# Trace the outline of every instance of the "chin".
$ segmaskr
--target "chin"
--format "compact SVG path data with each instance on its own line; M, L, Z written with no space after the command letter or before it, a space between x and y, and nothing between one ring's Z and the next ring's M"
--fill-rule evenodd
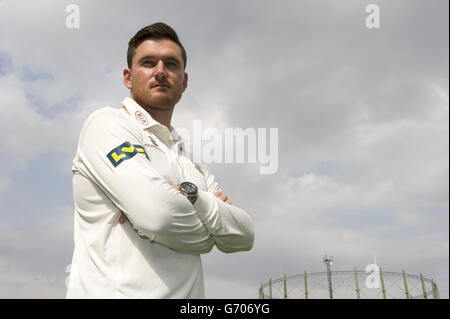
M168 109L172 107L176 104L177 101L173 101L175 100L170 98L164 97L154 97L151 99L149 99L149 101L148 105L150 105L155 108L162 109Z
M175 96L169 96L166 94L135 94L135 101L139 104L144 107L151 107L161 109L169 109L173 107L179 100L182 96L173 97Z
M159 107L158 106L162 108L172 107L173 106L180 100L181 96L176 96L178 97L164 95L160 95L158 96L153 96L151 99L151 101L155 107Z

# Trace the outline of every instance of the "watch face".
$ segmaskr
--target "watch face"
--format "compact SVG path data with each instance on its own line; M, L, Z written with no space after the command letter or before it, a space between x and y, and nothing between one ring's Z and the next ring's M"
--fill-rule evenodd
M190 182L184 182L180 184L180 189L185 193L188 195L192 195L197 194L198 190L196 185Z

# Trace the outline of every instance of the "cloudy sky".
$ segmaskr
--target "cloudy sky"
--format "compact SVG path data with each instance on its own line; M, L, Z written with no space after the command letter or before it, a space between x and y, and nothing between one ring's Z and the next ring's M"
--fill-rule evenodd
M122 83L122 71L126 64L127 43L137 30L146 25L160 21L166 22L177 31L187 51L188 88L174 112L173 125L190 129L194 120L201 120L202 128L278 128L278 171L269 175L260 174L261 163L210 163L210 168L233 203L246 209L254 218L256 234L254 247L249 253L223 254L216 250L203 257L207 298L256 298L259 285L270 278L325 270L321 256L328 254L334 257L333 270L364 269L375 260L385 271L419 273L435 279L443 297L449 297L449 179L448 0L415 0L276 1L52 1L0 0L0 146L3 164L0 168L0 298L63 298L65 294L66 267L70 264L73 250L73 213L71 167L81 126L88 113L107 105L117 107L129 93ZM380 28L367 28L365 6L376 3L380 10ZM77 3L80 13L80 28L68 28L66 6Z

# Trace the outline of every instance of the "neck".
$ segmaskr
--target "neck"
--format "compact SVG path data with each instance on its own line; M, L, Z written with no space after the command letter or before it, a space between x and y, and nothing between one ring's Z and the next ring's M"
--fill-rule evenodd
M171 129L171 125L170 125L174 107L172 107L168 109L161 109L148 106L142 106L150 115L154 120L163 125Z
M170 125L173 112L174 108L174 105L170 107L164 108L158 108L150 105L146 105L137 99L131 93L131 98L143 108L147 111L152 118L159 123L171 129L171 125Z

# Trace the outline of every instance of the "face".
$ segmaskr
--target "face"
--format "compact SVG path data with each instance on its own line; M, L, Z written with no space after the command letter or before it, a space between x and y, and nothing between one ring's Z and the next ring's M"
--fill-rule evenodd
M148 107L160 109L171 109L178 102L187 86L187 81L188 75L184 71L183 61L181 51L177 44L167 39L150 39L142 42L137 48L132 61L131 69L124 69L124 83L131 91L131 97L140 105L145 108Z

